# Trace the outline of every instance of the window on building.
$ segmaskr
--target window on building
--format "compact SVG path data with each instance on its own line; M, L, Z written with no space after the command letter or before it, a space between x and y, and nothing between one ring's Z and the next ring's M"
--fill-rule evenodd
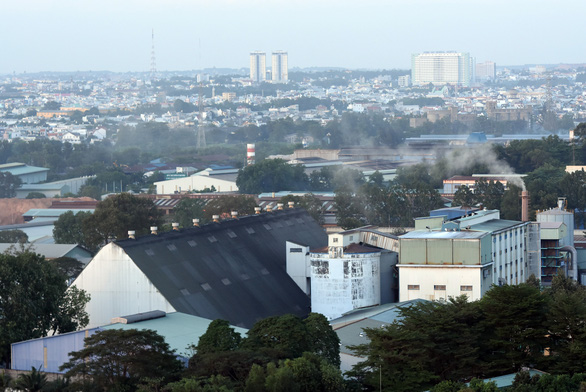
M337 243L338 242L338 238L336 237L334 238L333 238L332 242Z
M445 291L446 289L446 285L434 285L434 290L439 291Z
M473 286L471 285L462 285L460 288L461 291L471 291L473 290Z
M408 285L407 289L410 290L420 290L420 285Z
M302 252L302 248L290 248L290 253L300 253Z
M349 240L352 241L353 241L353 236L351 236L353 235L349 236Z

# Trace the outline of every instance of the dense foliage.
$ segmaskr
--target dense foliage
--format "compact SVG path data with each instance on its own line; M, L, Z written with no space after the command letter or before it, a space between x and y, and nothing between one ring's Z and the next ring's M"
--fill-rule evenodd
M148 379L159 379L162 385L179 377L182 370L182 365L162 336L151 330L139 330L133 329L125 330L111 329L98 331L85 339L85 345L83 349L70 353L70 360L61 366L60 370L65 370L68 377L84 376L91 379L92 383L102 391L121 390L135 391L140 382L148 382Z
M384 390L401 391L422 390L442 382L442 389L433 389L437 391L459 391L462 387L459 383L473 377L484 378L518 372L525 368L536 368L556 374L567 374L572 375L585 372L586 354L586 326L583 322L586 318L586 288L563 276L558 276L554 280L551 288L540 290L534 279L521 285L494 287L479 301L469 303L465 296L450 299L446 302L422 302L400 309L400 320L383 328L365 329L370 343L355 347L358 353L367 357L366 361L356 365L351 375L376 388L381 382Z
M85 309L85 304L89 301L89 297L85 292L74 287L67 290L66 277L52 263L48 263L43 256L24 250L11 254L0 254L0 361L9 362L11 343L46 336L50 333L61 333L73 331L83 327L90 321Z

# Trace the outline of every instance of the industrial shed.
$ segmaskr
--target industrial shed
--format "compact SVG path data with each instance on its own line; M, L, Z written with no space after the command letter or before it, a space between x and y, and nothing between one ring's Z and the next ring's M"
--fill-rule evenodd
M286 272L286 240L301 243L317 248L327 243L327 236L321 227L303 209L289 209L244 217L191 228L110 243L101 250L72 284L92 295L86 309L90 316L90 327L102 325L118 315L145 312L157 309L167 312L177 311L209 319L224 319L236 326L248 328L262 318L290 313L304 318L310 311L310 300Z
M201 335L205 333L211 320L176 312L167 314L161 311L153 311L147 313L113 318L112 323L98 327L74 332L14 343L11 346L12 370L29 371L33 367L51 373L62 373L58 368L69 360L69 353L83 349L85 338L101 330L118 329L148 329L153 330L162 336L179 358L186 362L192 354L188 346L197 344ZM235 327L235 331L243 336L247 333L246 329Z

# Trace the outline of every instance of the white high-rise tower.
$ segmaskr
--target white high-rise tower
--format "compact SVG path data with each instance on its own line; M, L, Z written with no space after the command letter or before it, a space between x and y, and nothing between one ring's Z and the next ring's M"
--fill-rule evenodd
M272 82L288 82L288 53L285 51L276 51L272 53Z
M469 86L473 79L473 62L470 57L469 53L449 52L427 52L419 54L412 54L412 81L413 85L421 85L430 83L440 85L451 84L465 86Z
M250 79L255 82L262 82L266 80L266 53L259 51L255 51L250 53Z

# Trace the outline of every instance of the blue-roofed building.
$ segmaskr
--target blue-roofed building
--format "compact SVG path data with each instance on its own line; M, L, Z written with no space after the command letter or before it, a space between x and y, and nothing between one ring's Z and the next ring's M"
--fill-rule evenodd
M12 369L16 370L27 371L34 367L50 373L62 373L58 368L70 359L68 353L81 350L84 346L84 339L100 330L123 329L148 329L153 330L165 338L166 342L185 364L193 353L189 346L197 344L201 335L205 333L212 320L177 312L167 313L160 311L151 312L114 318L111 324L69 333L14 343L11 345ZM244 336L248 330L243 328L233 327L235 331Z
M47 179L47 174L50 169L46 168L31 166L27 165L23 163L18 163L8 163L0 165L0 172L6 172L11 174L21 180L22 184L34 184L46 181Z

